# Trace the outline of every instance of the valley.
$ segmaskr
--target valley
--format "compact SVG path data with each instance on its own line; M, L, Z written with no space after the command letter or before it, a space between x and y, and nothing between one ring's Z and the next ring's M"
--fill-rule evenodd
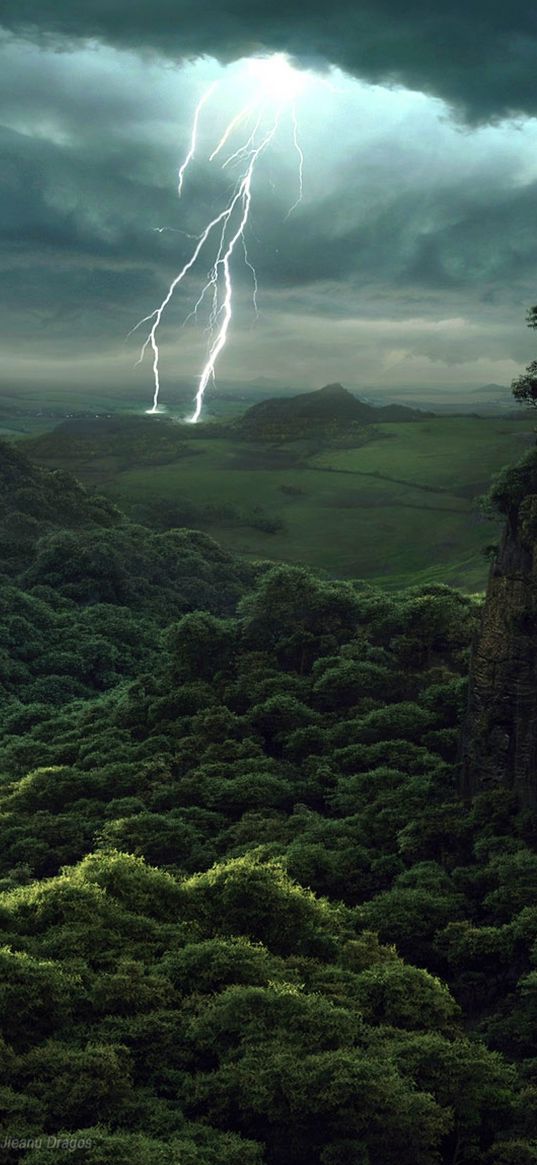
M498 537L495 528L481 513L479 502L495 474L526 451L536 440L532 423L523 413L518 417L436 416L414 413L411 420L376 420L384 411L379 408L361 422L326 425L293 425L291 440L279 421L275 438L273 421L268 432L238 422L180 425L166 417L124 413L68 419L56 428L22 441L21 448L39 465L72 471L86 486L103 492L134 519L160 528L191 525L213 536L226 548L247 558L303 564L337 578L362 578L388 589L441 581L470 592L484 588L489 564L481 551Z

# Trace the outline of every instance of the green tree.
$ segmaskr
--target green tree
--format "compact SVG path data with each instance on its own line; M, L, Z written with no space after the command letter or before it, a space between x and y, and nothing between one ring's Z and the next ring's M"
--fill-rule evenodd
M527 365L525 372L516 377L513 381L511 387L514 398L519 403L533 407L537 406L537 359ZM532 306L527 313L527 323L530 328L537 329L537 306Z
M76 995L83 996L82 987L75 976L67 974L59 963L34 957L25 952L3 947L0 951L0 1028L4 1037L14 1046L20 1048L35 1043L49 1035L64 1024L72 1012L72 1005Z
M186 680L212 680L216 673L229 668L236 647L237 635L237 625L231 620L220 619L204 611L196 611L184 616L178 623L171 626L167 633L167 641L174 678Z
M242 620L245 645L275 653L281 667L303 674L309 672L315 659L329 652L352 637L358 624L359 601L349 584L323 583L305 568L286 566L279 566L271 569L260 580L255 591L245 598L239 608Z

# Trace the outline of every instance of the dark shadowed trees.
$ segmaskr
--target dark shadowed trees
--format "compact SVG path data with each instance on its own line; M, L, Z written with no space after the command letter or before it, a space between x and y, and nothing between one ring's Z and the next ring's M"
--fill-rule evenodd
M534 360L526 367L525 372L514 379L511 386L513 395L518 403L529 405L533 407L537 406L537 360ZM527 313L527 322L529 327L537 330L537 306L532 306Z

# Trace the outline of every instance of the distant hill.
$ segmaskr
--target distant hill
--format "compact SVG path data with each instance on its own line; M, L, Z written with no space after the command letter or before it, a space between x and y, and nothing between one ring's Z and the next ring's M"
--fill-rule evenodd
M250 439L290 439L317 434L327 435L345 430L386 422L413 422L435 415L397 404L376 407L360 400L338 383L334 383L312 392L286 398L271 398L253 405L234 425L234 429Z
M472 389L472 394L476 395L499 396L503 397L510 394L510 389L506 386L500 385L496 383L491 383Z

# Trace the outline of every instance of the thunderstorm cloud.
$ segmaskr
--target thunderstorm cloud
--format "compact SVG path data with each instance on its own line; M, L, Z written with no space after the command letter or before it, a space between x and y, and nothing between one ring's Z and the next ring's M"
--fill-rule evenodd
M283 140L259 177L248 248L260 274L260 324L253 319L247 273L241 273L238 288L241 311L221 373L230 383L265 376L284 384L314 387L334 378L349 384L464 385L508 380L533 352L524 323L525 306L535 301L537 174L536 14L529 3L438 4L385 2L277 3L220 0L219 4L138 0L3 0L0 48L0 227L3 249L2 314L5 383L25 377L141 385L145 373L131 370L137 352L122 341L134 322L159 302L164 287L188 252L188 238L219 205L225 181L201 162L192 171L181 207L175 192L177 165L187 144L192 110L206 83L231 76L239 57L285 50L303 67L330 81L330 88L313 85L300 104L300 131L306 160L304 201L289 219L285 213L296 197L296 171L290 143ZM194 277L179 295L167 325L170 364L179 379L193 379L199 365L200 335L180 326L197 286Z
M114 46L157 51L176 60L208 55L227 61L262 50L287 51L303 61L332 63L362 79L375 82L393 82L436 95L466 110L469 117L488 118L516 112L533 113L537 110L535 71L537 43L537 16L534 7L525 0L506 3L502 0L475 0L471 3L417 0L335 0L328 6L324 0L281 0L270 4L263 0L238 0L201 4L193 0L91 0L4 0L1 19L7 28L59 43L75 39L97 39Z

